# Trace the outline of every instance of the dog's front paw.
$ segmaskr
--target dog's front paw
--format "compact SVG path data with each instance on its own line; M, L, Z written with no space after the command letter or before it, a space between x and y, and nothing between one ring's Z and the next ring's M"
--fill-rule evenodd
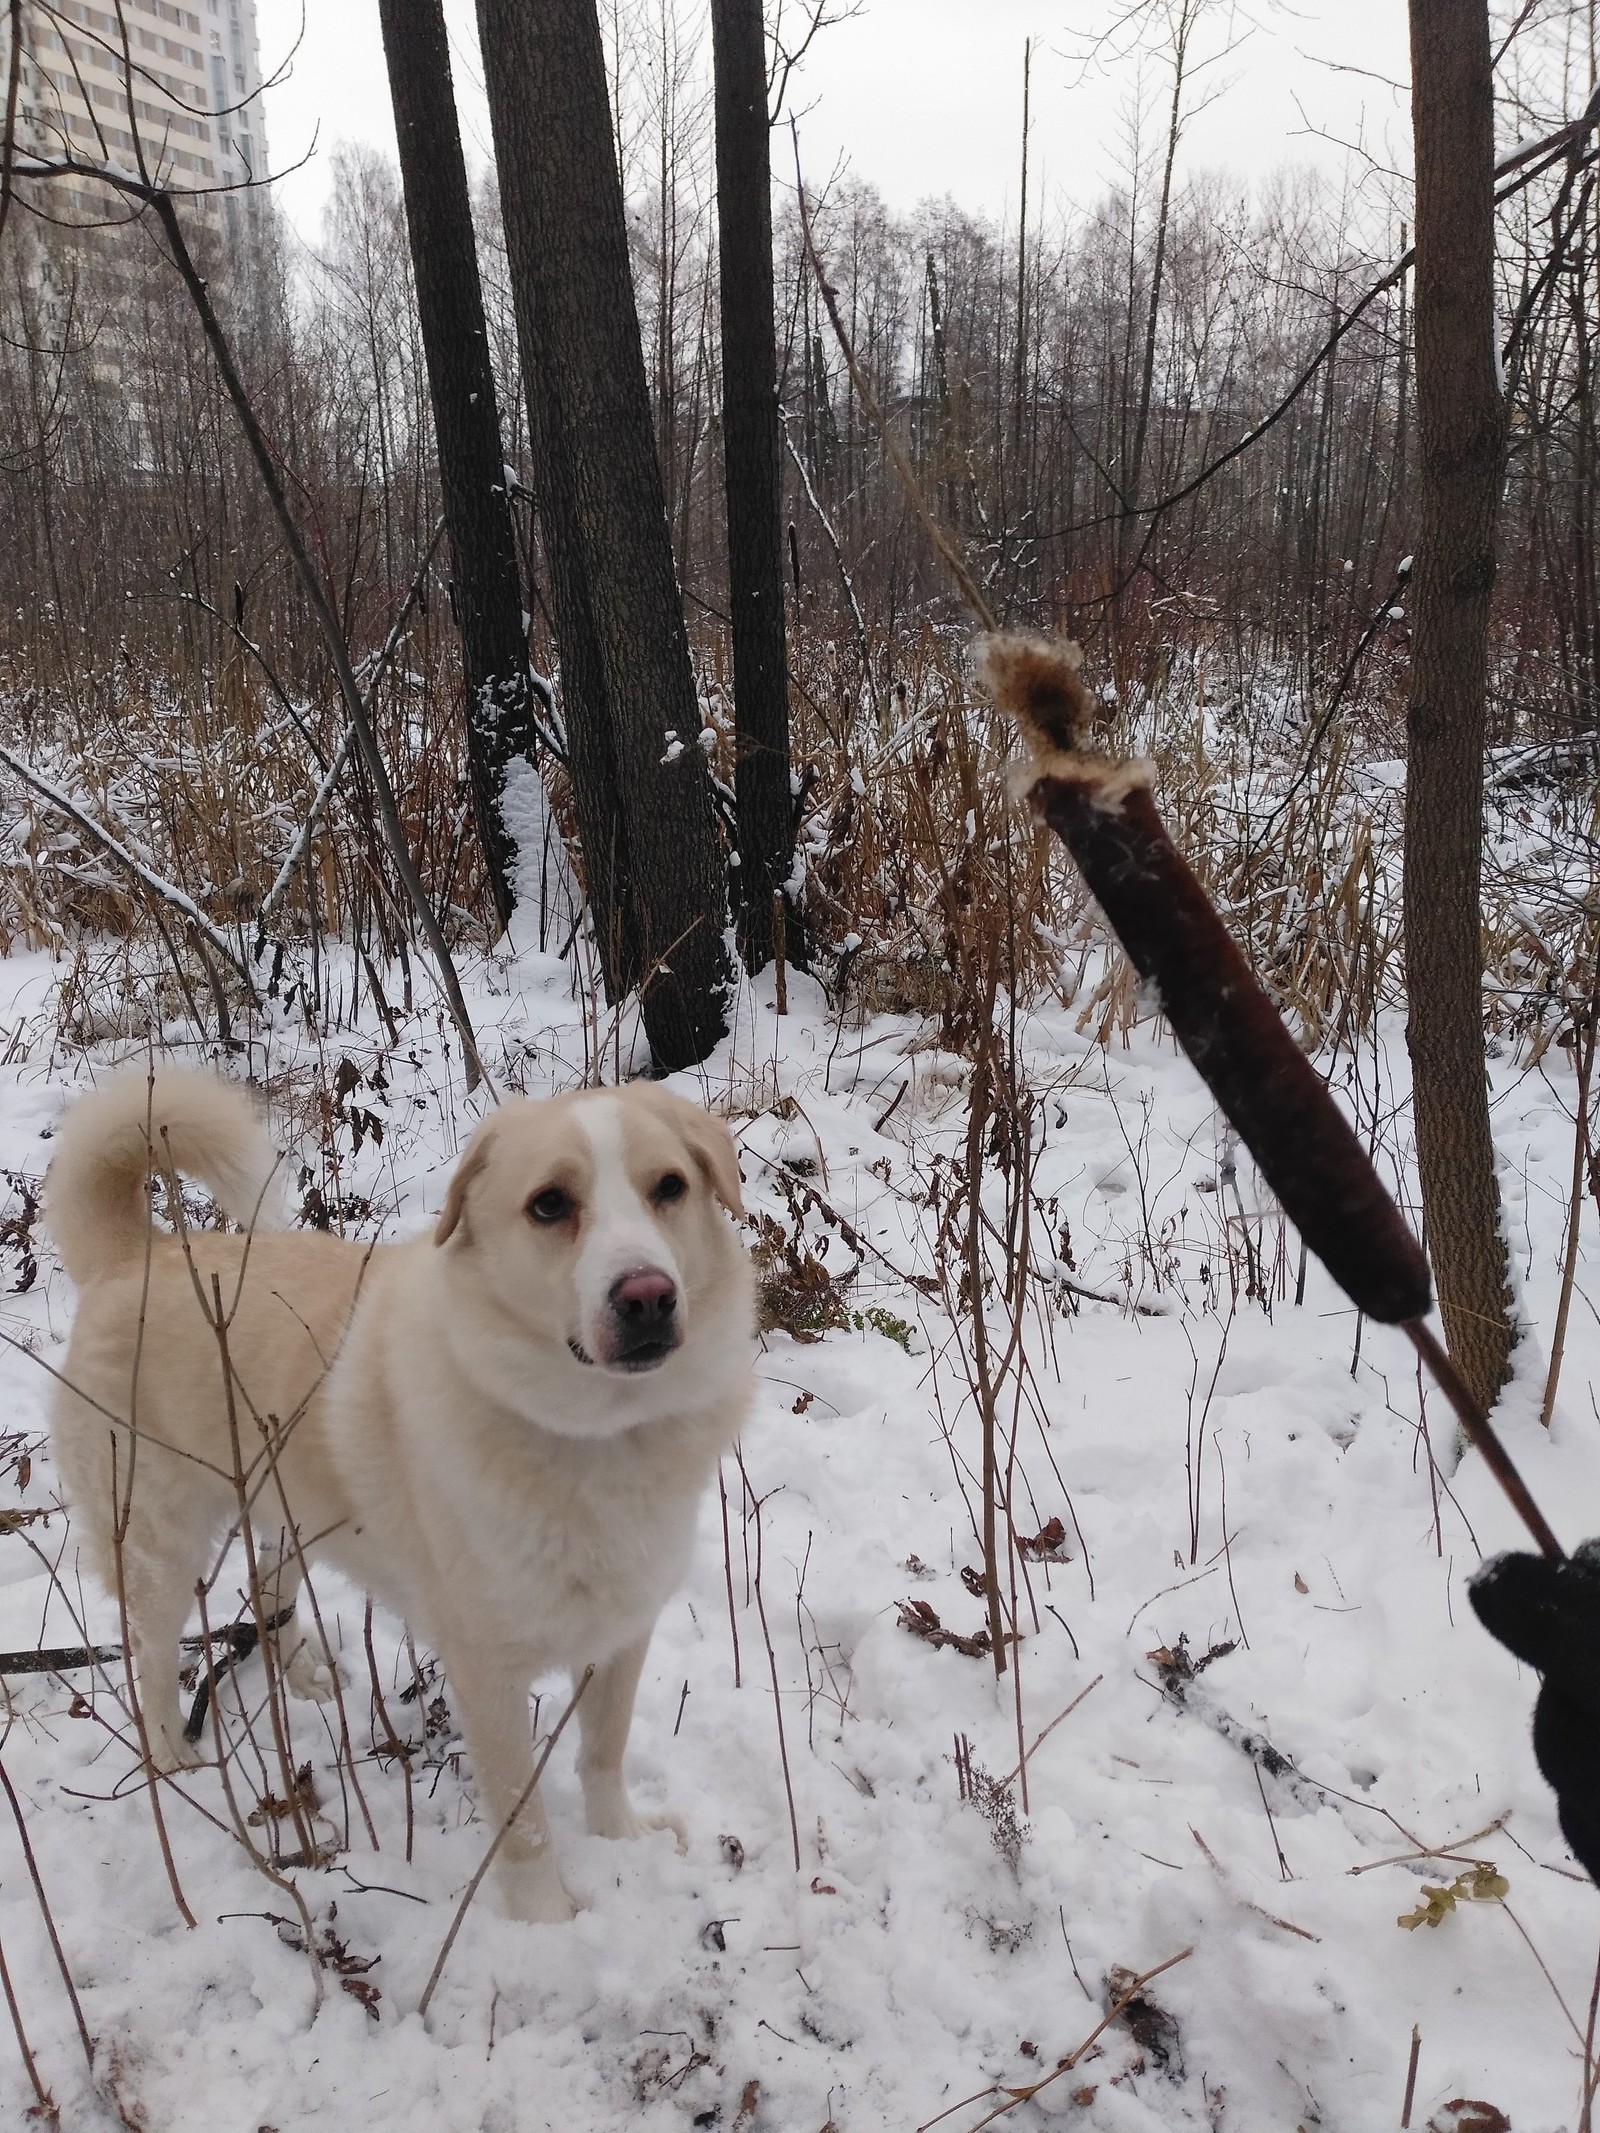
M181 1720L175 1716L169 1720L148 1726L148 1743L151 1763L157 1775L172 1775L182 1770L196 1767L208 1760L199 1742L190 1739L185 1732Z
M613 1840L635 1840L665 1828L674 1835L677 1850L681 1856L687 1849L687 1830L681 1818L671 1814L644 1816L637 1814L622 1784L591 1785L586 1798L586 1822L590 1834Z
M658 1815L638 1818L641 1833L646 1834L666 1830L674 1836L676 1854L681 1857L687 1854L689 1842L688 1828L682 1817L669 1812Z
M576 1916L579 1907L566 1890L551 1862L515 1862L501 1871L500 1882L501 1909L508 1918L530 1923L566 1924Z
M283 1658L282 1670L285 1684L290 1694L297 1698L321 1703L332 1700L336 1693L335 1671L320 1649L302 1637Z

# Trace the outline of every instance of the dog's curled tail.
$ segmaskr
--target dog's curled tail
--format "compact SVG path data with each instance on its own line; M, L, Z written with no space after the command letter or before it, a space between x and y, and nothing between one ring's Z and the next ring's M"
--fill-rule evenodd
M145 1251L151 1209L146 1180L173 1170L198 1179L233 1219L263 1231L282 1222L281 1192L276 1181L277 1159L248 1095L222 1079L159 1067L152 1081L147 1071L124 1074L70 1107L62 1123L45 1184L45 1222L71 1278L79 1284L110 1273Z

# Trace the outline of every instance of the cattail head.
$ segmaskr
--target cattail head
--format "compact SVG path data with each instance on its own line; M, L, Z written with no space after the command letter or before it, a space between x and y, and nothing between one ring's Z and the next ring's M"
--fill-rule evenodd
M1090 739L1095 713L1092 695L1081 677L1082 653L1075 641L1056 642L1020 634L999 634L979 638L976 648L978 678L997 707L1015 717L1035 755L1074 754Z
M1426 1262L1355 1134L1269 1001L1192 871L1173 845L1155 808L1147 766L1088 749L1093 701L1081 678L1078 646L1002 636L980 646L980 672L997 707L1015 717L1030 745L1030 758L1017 783L1036 813L1061 837L1140 976L1154 983L1169 1024L1301 1234L1359 1308L1386 1324L1420 1318L1431 1306Z

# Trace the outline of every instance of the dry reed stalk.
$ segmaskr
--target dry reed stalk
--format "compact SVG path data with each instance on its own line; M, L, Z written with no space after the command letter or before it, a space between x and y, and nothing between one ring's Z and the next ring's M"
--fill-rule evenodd
M0 1988L4 1994L21 2058L36 2099L35 2105L29 2115L36 2115L42 2123L53 2127L59 2125L59 2111L41 2079L34 2054L24 2026L3 1944L0 1940Z
M1001 1609L997 1542L998 1484L996 1390L991 1374L984 1304L985 1272L982 1239L981 1185L984 1129L989 1117L989 1059L981 1052L972 1080L967 1139L967 1172L966 1271L971 1322L971 1360L982 1435L981 1504L985 1594L993 1663L997 1677L1006 1671L1006 1631ZM994 996L992 984L987 1005L992 1019Z
M220 1699L208 1623L206 1586L203 1580L197 1581L196 1594L205 1640L203 1647L209 1709L217 1755L217 1767L234 1834L253 1867L281 1895L286 1897L298 1913L307 1960L311 1970L314 2010L321 2010L324 1994L321 1962L317 1951L312 1915L296 1882L276 1866L271 1858L257 1847L250 1835L250 1824L236 1797L230 1766L235 1752L224 1735ZM240 1697L240 1708L246 1734L254 1746L254 1730Z
M119 1444L116 1425L110 1431L111 1496L113 1561L128 1703L137 1738L141 1764L162 1859L176 1907L190 1930L198 1924L188 1905L179 1880L162 1807L159 1780L135 1676L125 1573L124 1550L129 1525L140 1432L138 1413L139 1376L147 1317L154 1237L153 1216L147 1215L140 1298L130 1376L126 1484L118 1490ZM153 1158L154 1141L150 1123L155 1083L153 1049L147 1079L146 1154Z
M88 2031L78 1993L66 1960L22 1810L9 1774L0 1761L0 1785L4 1790L13 1815L26 1864L57 1966L65 1988L91 2077L94 2071L94 2046Z
M123 1559L124 1525L114 1522L113 1557L128 1706L136 1734L140 1761L164 1867L176 1906L187 1927L193 1930L198 1925L181 1888L160 1797L161 1773L157 1770L136 1681ZM114 1429L110 1435L111 1483L114 1505L117 1499L118 1441ZM135 1446L138 1436L130 1431Z
M726 1485L722 1466L719 1459L718 1476L727 1606L734 1665L734 1686L736 1690L742 1686L740 1650L733 1592L731 1546Z
M1594 2100L1597 2088L1600 2084L1600 2065L1595 2052L1597 2016L1600 2012L1600 1958L1597 1958L1594 1982L1591 1991L1583 2042L1583 2069L1581 2085L1580 2109L1577 2133L1593 2133Z
M212 304L206 283L193 264L170 194L146 187L147 202L160 226L166 246L192 300L228 396L236 412L306 598L317 621L340 692L374 788L392 863L404 886L432 952L466 1061L468 1094L482 1081L494 1097L494 1086L484 1071L456 967L436 914L415 867L364 696L355 676L345 635L320 576L312 562L286 496L275 458L237 369L232 349Z
M756 1531L756 1556L753 1579L754 1595L768 1661L781 1765L791 1833L794 1871L801 1872L801 1852L798 1831L798 1819L786 1738L775 1650L766 1618L762 1582L763 1552L762 1499L755 1494L743 1462L742 1453L736 1446L735 1452L746 1498L752 1509L746 1515L746 1525L753 1514Z
M354 1790L372 1850L381 1848L371 1812L361 1784L345 1700L344 1685L337 1657L327 1634L297 1524L291 1520L278 1469L276 1452L269 1453L269 1472L277 1489L284 1520L276 1546L279 1563L283 1558L286 1537L300 1573L299 1591L310 1605L317 1636L327 1663L339 1726L335 1747L335 1766L343 1789L347 1773ZM346 1849L348 1845L348 1802L346 1798ZM281 1606L274 1606L274 1616L282 1614ZM282 1597L275 1587L275 1597Z
M800 163L796 122L791 118L800 224L806 255L862 409L892 463L908 502L950 571L976 619L988 630L997 627L994 614L966 563L959 546L930 507L902 446L886 421L839 312L836 291L828 280L817 251Z
M267 1680L267 1707L283 1791L281 1797L293 1822L304 1860L311 1864L320 1850L304 1808L297 1779L275 1632L269 1628L269 1615L257 1552L243 1455L236 1396L237 1379L228 1342L230 1314L224 1304L219 1275L212 1273L209 1316L222 1369L224 1402L233 1466L233 1480L239 1507L238 1527L245 1553L247 1569L247 1602L256 1621L258 1641ZM268 1450L269 1462L275 1465L275 1454Z
M1566 1333L1576 1273L1582 1211L1591 1153L1589 1100L1600 1019L1600 953L1596 953L1586 1007L1573 1013L1573 1046L1576 1074L1573 1160L1567 1223L1561 1262L1561 1274L1557 1311L1551 1338L1549 1362L1540 1413L1541 1424L1550 1427L1564 1355Z
M375 1709L384 1729L386 1750L400 1763L404 1787L406 1824L405 1859L409 1866L413 1860L414 1834L414 1809L413 1782L410 1767L411 1746L401 1741L391 1721L379 1679L373 1641L373 1606L369 1598L364 1608L363 1639Z

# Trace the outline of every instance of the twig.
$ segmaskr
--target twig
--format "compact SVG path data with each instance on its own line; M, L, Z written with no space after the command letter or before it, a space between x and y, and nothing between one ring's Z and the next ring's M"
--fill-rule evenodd
M88 2031L80 2000L64 1954L20 1804L8 1773L0 1761L0 1785L4 1788L16 1825L25 1861L35 1892L53 1952L72 2010L87 2064L92 2076L94 2069L94 2046Z
M1068 1706L1046 1725L1027 1749L1019 1765L1007 1776L999 1781L999 1788L1007 1787L1020 1776L1027 1762L1047 1738L1066 1718L1070 1716L1103 1679L1103 1674L1099 1674L1070 1702Z
M1597 2015L1600 2011L1600 1959L1598 1959L1589 2005L1584 2045L1582 2097L1578 2133L1592 2133L1593 2103L1597 2079L1597 2071L1594 2048Z
M1367 1862L1352 1867L1347 1870L1352 1877L1392 1865L1434 1859L1469 1865L1480 1865L1489 1863L1464 1851L1462 1847L1476 1843L1483 1837L1501 1831L1507 1816L1503 1814L1478 1831L1440 1848L1421 1848L1380 1860Z
M555 1727L547 1739L530 1776L510 1812L501 1824L461 1897L418 2004L418 2018L425 2018L433 1994L469 1907L505 1839L532 1795L555 1747L594 1675L595 1667L591 1662L585 1669Z
M386 1749L400 1762L404 1785L406 1809L406 1837L405 1858L408 1865L412 1864L414 1840L414 1816L413 1783L410 1768L411 1744L401 1741L390 1717L380 1684L373 1642L373 1608L370 1598L366 1604L363 1622L363 1638L376 1711L384 1729Z
M321 1961L315 1941L314 1923L299 1887L251 1840L249 1823L240 1808L229 1769L230 1750L222 1729L221 1705L208 1636L205 1651L205 1670L210 1692L208 1701L217 1756L219 1778L235 1835L253 1867L294 1905L299 1917L312 1982L314 2010L320 2011L325 1997ZM206 1582L203 1578L196 1582L196 1594L203 1630L208 1630ZM245 1713L245 1729L254 1746L252 1723Z
M210 1319L217 1344L223 1381L224 1403L233 1462L233 1481L239 1509L238 1529L246 1557L248 1603L257 1627L257 1640L267 1681L267 1706L283 1791L306 1862L312 1864L318 1849L314 1830L304 1808L298 1784L274 1636L270 1634L247 1486L236 1395L240 1389L229 1343L229 1314L224 1304L220 1274L212 1272ZM179 1231L186 1258L191 1254L187 1229Z
M1600 1001L1600 959L1599 954L1587 1014L1574 1016L1574 1045L1577 1066L1576 1107L1571 1188L1557 1311L1550 1346L1550 1357L1540 1413L1541 1424L1550 1427L1563 1360L1568 1320L1575 1281L1589 1149L1588 1114L1590 1087L1597 1042L1597 1011Z
M754 1576L754 1592L769 1664L780 1756L790 1822L794 1867L797 1874L801 1869L801 1855L796 1804L788 1755L775 1653L765 1613L762 1582L763 1536L761 1517L761 1499L756 1497L745 1469L741 1451L736 1446L735 1455L738 1462L745 1491L754 1509L756 1525L756 1562Z
M992 983L984 1025L986 1038L972 1077L967 1140L967 1192L966 1257L972 1330L971 1351L972 1373L982 1432L982 1543L987 1614L993 1663L997 1677L1007 1670L1006 1640L1000 1600L997 1523L996 1381L1001 1374L991 1369L985 1313L981 1224L981 1189L984 1128L991 1114L989 1098L991 1074L987 1033L992 1027L994 1000ZM1017 1768L1025 1771L1025 1754Z
M322 636L346 710L374 788L391 857L433 953L465 1057L468 1094L483 1080L488 1085L458 974L438 918L412 861L393 789L350 658L344 634L294 519L267 439L235 365L231 348L211 301L208 285L195 267L179 224L173 197L163 189L141 188L161 227L168 250L194 304L225 389L239 419L299 579Z
M1565 1561L1565 1552L1540 1511L1486 1415L1471 1394L1442 1345L1423 1321L1415 1318L1404 1322L1403 1328L1445 1394L1468 1436L1546 1557L1555 1561Z
M1420 2051L1420 2028L1414 2024L1411 2035L1409 2057L1400 2124L1403 2133L1409 2128L1414 2097Z
M236 949L184 891L162 878L78 804L9 749L0 744L0 761L53 808L67 817L113 859L135 877L148 892L177 911L217 954L223 957L254 995L250 972Z
M305 857L317 824L335 789L356 734L354 723L347 723L335 748L329 767L311 802L305 819L295 837L274 880L256 914L257 938L264 939L265 928L290 885L295 872Z
M1526 1929L1507 1903L1502 1898L1500 1907L1529 1950L1549 1986L1581 2050L1585 2045L1585 2034L1574 2016L1542 1955Z
M25 2031L4 1951L3 1942L0 1942L0 1988L4 1992L19 2050L36 2098L36 2104L32 2113L45 2125L59 2125L59 2118L56 2106L42 2082L32 2050Z
M129 1492L118 1508L118 1440L114 1433L110 1437L112 1503L116 1515L113 1531L113 1558L128 1707L134 1726L142 1774L145 1779L158 1845L176 1907L189 1930L196 1930L198 1923L186 1899L178 1874L161 1801L160 1774L155 1763L134 1664L124 1561L127 1513L131 1503L131 1478L141 1432L130 1419ZM137 1393L139 1356L136 1349L132 1389ZM145 1276L148 1289L149 1244L147 1239ZM142 1342L144 1305L141 1301L140 1337Z
M857 640L858 657L873 709L877 711L877 695L872 673L866 627L837 534L817 496L808 471L789 434L786 416L780 421L783 442L832 552L851 613Z
M120 1644L49 1648L0 1654L0 1678L36 1673L59 1673L105 1665L124 1658L124 1647Z
M727 1493L722 1467L719 1459L718 1474L727 1603L734 1662L734 1686L737 1691L742 1685L741 1660L733 1591L730 1536Z
M933 513L924 496L906 454L890 428L859 363L838 307L836 290L828 280L816 247L809 208L800 169L797 127L790 119L795 158L797 197L804 249L861 406L893 465L911 507L949 569L973 613L987 630L996 628L996 618L953 539Z
M1197 1828L1191 1826L1191 1834L1200 1850L1223 1884L1243 1907L1275 1927L1310 1942L1317 1943L1321 1937L1305 1928L1268 1911L1232 1888L1227 1871Z
M1112 2025L1138 1997L1150 1981L1184 1961L1193 1953L1192 1945L1158 1964L1133 1979L1121 1996L1078 2047L1059 2061L1053 2071L1034 2084L1014 2088L1001 2084L995 2086L1009 2099L991 2111L967 2132L977 2133L1026 2102L1033 2101L1041 2091L1077 2065L1108 2027ZM917 2128L917 2133L928 2133L925 2126ZM992 2088L982 2094L996 2093Z
M322 782L270 888L255 915L258 938L262 937L270 916L286 892L295 871L303 859L318 820L334 790L350 748L357 737L353 721L344 728ZM420 564L382 647L364 667L368 698L394 658L412 610L418 602L446 526L442 515L436 524Z
M1252 1764L1253 1772L1273 1843L1282 1881L1288 1881L1294 1878L1281 1845L1270 1805L1267 1799L1259 1761Z

